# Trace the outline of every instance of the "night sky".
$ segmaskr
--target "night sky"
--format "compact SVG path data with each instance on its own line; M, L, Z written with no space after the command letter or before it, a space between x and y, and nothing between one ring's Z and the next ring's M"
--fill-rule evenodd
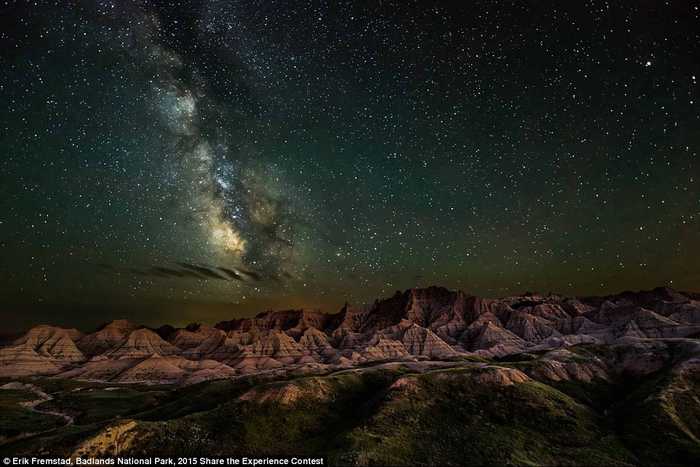
M700 1L481 1L448 2L195 1L63 1L5 1L0 8L0 293L4 299L1 312L20 324L42 320L98 323L113 314L134 315L141 322L216 320L270 308L317 307L333 312L346 300L359 304L410 287L438 284L485 296L500 296L527 291L601 294L666 285L688 290L700 290ZM111 312L82 311L109 305Z

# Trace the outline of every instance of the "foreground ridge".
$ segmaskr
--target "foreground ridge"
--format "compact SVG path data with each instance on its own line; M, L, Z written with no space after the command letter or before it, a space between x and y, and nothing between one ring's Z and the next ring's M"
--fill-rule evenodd
M532 294L498 299L486 299L439 287L410 289L363 308L345 306L335 314L304 310L266 311L250 319L236 319L211 326L195 324L177 330L168 326L152 330L123 320L113 321L95 332L85 335L76 330L44 325L34 327L10 345L0 349L0 377L51 376L92 381L191 384L208 380L256 374L281 375L288 373L308 374L342 370L379 362L410 362L418 365L474 359L501 359L524 353L551 352L551 363L537 370L561 379L602 377L612 364L617 371L652 371L658 359L623 358L619 360L577 366L562 356L568 348L579 345L627 345L642 354L667 342L686 341L692 349L700 332L700 303L698 295L662 288L640 292L627 292L605 297L579 298Z

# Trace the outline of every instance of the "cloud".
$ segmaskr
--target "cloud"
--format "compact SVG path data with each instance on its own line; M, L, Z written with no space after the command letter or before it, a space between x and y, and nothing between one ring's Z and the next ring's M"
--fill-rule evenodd
M204 277L219 280L230 280L226 277L217 272L215 268L204 266L194 265L189 263L181 262L176 263L187 271L192 271Z
M237 268L236 271L240 274L244 276L247 276L250 280L257 281L262 281L263 279L262 275L254 271L241 268Z
M153 274L159 276L166 277L187 278L185 277L201 279L204 277L194 271L188 270L183 270L160 266L154 266L149 269Z
M172 278L179 279L213 280L247 282L259 282L264 280L264 276L257 272L246 268L234 267L214 266L184 262L175 262L174 265L152 265L145 267L126 266L124 267L102 263L96 264L96 267L105 273L114 274L127 274L135 276L168 279Z
M244 281L245 279L239 274L234 270L224 267L218 267L218 269L231 279L233 280Z

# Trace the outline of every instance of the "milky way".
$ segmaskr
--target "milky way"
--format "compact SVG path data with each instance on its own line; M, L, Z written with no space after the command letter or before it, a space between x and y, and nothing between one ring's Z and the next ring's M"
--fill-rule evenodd
M531 289L585 295L665 285L688 289L700 288L700 187L698 81L700 74L700 11L694 2L463 2L372 2L185 1L172 3L144 1L18 2L3 7L0 35L0 94L6 106L1 119L0 252L3 262L0 290L12 303L236 303L250 313L268 306L318 306L333 310L345 301L364 302L409 287L439 284L493 297Z
M136 11L141 15L127 26L139 25L135 34L135 58L144 62L153 72L151 83L152 101L166 131L166 150L173 155L164 169L184 191L180 203L190 211L206 242L211 248L214 262L234 269L239 266L260 271L266 279L276 279L282 274L290 276L294 227L286 211L286 194L275 191L277 183L269 174L259 173L251 160L238 157L231 150L227 141L230 137L221 126L225 124L226 114L208 94L207 81L198 77L195 72L186 70L182 56L158 43L158 38L163 34L159 18L142 11ZM218 121L213 124L207 122L208 113L217 112Z

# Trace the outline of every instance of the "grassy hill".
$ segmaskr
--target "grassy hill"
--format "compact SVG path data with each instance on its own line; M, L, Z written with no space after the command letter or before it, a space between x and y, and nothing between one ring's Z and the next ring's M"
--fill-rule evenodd
M42 452L68 456L79 448L94 455L114 454L187 456L192 455L300 456L327 457L332 465L695 465L700 457L700 373L691 368L665 368L642 379L594 380L590 382L535 380L516 369L536 363L536 355L532 361L491 363L466 362L454 368L415 374L400 366L389 368L366 368L329 375L305 377L282 381L236 380L214 381L181 388L134 386L112 388L84 383L62 389L47 379L46 388L55 390L52 406L76 414L76 425L0 446L0 454ZM11 404L11 397L22 399L22 395L6 393L3 404Z

